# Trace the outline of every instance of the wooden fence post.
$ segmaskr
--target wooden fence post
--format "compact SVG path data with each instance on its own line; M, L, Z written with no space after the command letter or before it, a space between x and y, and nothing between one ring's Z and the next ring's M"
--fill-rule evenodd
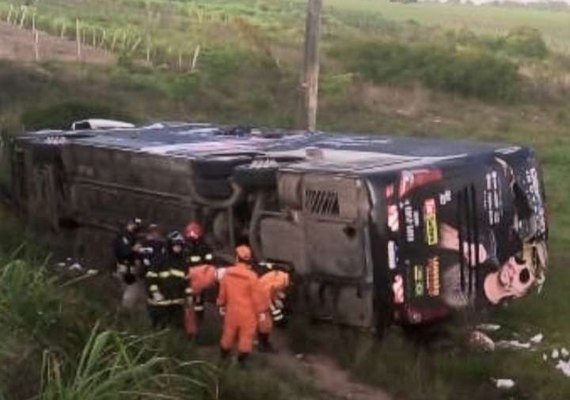
M66 30L66 25L65 20L62 24L61 30L60 33L60 37L62 40L65 36Z
M77 52L77 56L79 62L81 59L81 36L80 23L79 19L76 19L76 36Z
M142 39L140 36L133 45L131 49L131 53L135 53L136 50L142 41Z
M106 31L107 30L103 29L102 38L101 37L100 47L104 48L105 47L106 35Z
M12 19L13 7L11 4L10 7L7 18L6 22L9 24L11 24L12 21L10 20Z
M34 10L32 16L32 32L35 33L36 31L36 10Z
M193 73L196 69L198 58L200 53L200 49L201 49L200 45L197 45L196 49L195 49L191 65L190 72Z
M19 25L20 28L23 28L26 16L27 8L26 6L22 6L22 14Z
M115 31L114 30L113 35L111 46L111 51L115 51L114 50L116 44L117 36L117 32Z
M38 31L34 31L34 50L35 60L37 63L40 59L39 46L39 35Z
M151 40L150 33L147 33L146 38L146 62L149 63L150 63L151 45Z

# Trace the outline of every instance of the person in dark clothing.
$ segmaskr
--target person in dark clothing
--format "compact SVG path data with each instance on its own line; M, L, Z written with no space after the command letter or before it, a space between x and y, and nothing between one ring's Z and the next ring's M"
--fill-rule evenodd
M138 249L137 242L137 236L140 231L142 222L140 219L136 218L128 221L123 230L119 232L113 244L116 263L116 271L120 278L127 284L133 283L134 279L132 269L134 266Z
M148 293L148 310L153 326L160 329L171 326L182 328L184 321L184 305L186 302L186 289L187 285L186 274L186 264L184 256L184 246L185 242L184 238L177 230L169 234L167 238L167 246L166 251L156 254L151 258L146 274L146 285Z
M145 275L146 271L151 264L155 263L155 259L162 257L166 251L164 238L158 225L154 224L150 224L147 228L143 239L141 242L141 246L137 254L142 266L143 272L143 276Z
M116 237L113 245L116 262L116 276L120 279L123 290L121 305L124 309L131 310L139 308L140 304L144 304L144 298L141 303L141 298L144 294L140 272L141 265L140 260L141 245L138 239L138 235L141 230L142 222L139 218L135 218L128 221L123 230Z
M203 235L203 229L201 225L195 222L190 222L185 229L186 246L185 247L185 257L188 268L193 268L207 266L212 266L214 259L212 249L204 240ZM192 304L198 324L203 320L204 312L204 297L202 293L193 293ZM191 275L189 271L188 275Z

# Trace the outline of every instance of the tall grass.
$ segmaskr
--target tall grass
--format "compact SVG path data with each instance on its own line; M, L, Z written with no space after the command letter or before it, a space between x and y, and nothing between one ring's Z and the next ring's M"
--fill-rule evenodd
M114 318L102 310L100 305L89 302L81 296L81 291L72 290L73 282L56 275L44 265L38 265L37 260L29 262L17 257L25 256L25 246L4 257L0 267L0 329L3 339L0 345L0 383L4 382L15 399L30 390L35 390L41 400L60 399L138 399L143 398L162 399L206 399L217 398L218 389L215 369L207 363L178 361L173 357L161 354L161 335L137 335L116 331ZM28 375L14 375L13 368L19 365L18 369L28 371Z
M214 371L210 372L210 381L204 382L182 374L182 368L166 357L158 356L149 344L153 342L153 337L138 337L120 333L110 330L100 331L95 327L82 352L79 359L65 365L56 352L44 351L41 400L76 399L81 400L146 399L204 399L217 398L218 391ZM187 373L190 368L212 368L204 363L195 362L182 365Z

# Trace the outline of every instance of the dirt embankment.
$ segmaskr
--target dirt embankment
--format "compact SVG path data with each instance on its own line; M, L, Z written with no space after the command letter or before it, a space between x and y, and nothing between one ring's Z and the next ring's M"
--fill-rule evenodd
M107 51L82 44L81 47L80 56L78 58L77 43L68 39L52 36L38 30L38 61L44 61L53 60L69 62L75 62L79 60L83 62L99 64L107 64L116 62L116 57L111 53ZM17 61L36 61L36 54L35 35L31 30L21 29L17 26L9 24L5 22L0 22L0 59L5 59Z

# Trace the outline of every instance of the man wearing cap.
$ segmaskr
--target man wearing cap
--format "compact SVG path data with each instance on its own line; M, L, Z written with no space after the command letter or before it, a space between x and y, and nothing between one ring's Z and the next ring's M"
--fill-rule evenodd
M202 226L196 222L190 222L185 228L184 236L186 240L185 251L186 264L188 268L187 276L188 280L187 294L189 295L189 301L185 310L186 332L189 337L193 337L197 332L199 323L203 320L204 310L204 292L215 285L216 279L216 271L213 265L214 259L211 247L205 242Z
M222 359L227 359L237 340L238 361L242 366L253 349L253 341L256 333L258 317L260 309L257 292L258 288L258 279L251 266L252 258L252 252L248 246L243 245L236 248L236 264L227 270L221 283L220 290L217 301L221 314L225 315L223 326L223 331L220 343Z

